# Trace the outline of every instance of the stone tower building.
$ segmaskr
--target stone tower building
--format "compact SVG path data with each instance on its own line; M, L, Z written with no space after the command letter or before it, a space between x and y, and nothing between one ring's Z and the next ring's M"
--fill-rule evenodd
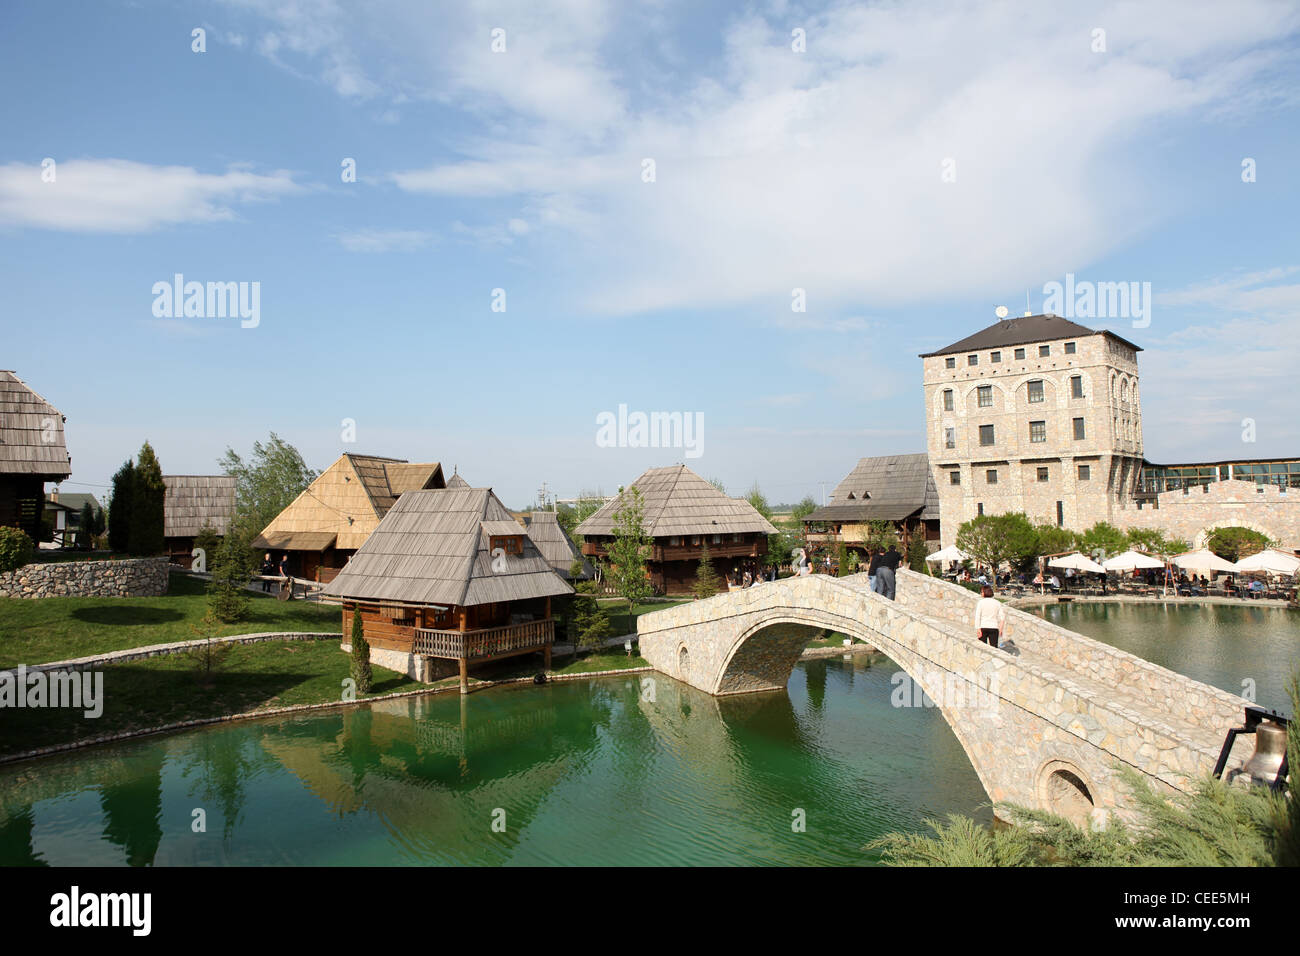
M1108 331L1096 331L1053 314L1007 318L943 349L922 356L929 459L940 500L942 544L954 544L959 525L977 515L1024 511L1032 521L1081 530L1103 519L1124 528L1135 506L1133 497L1144 459L1136 345Z

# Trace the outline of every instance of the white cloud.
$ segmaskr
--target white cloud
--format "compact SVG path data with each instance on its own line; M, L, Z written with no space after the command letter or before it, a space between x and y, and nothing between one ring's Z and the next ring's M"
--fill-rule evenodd
M352 252L377 253L396 251L411 251L426 247L432 242L434 237L431 232L416 230L361 230L355 232L339 234L336 237L342 246Z
M0 224L68 231L138 233L183 223L202 223L235 219L237 205L287 196L301 189L284 170L261 175L243 167L232 167L222 174L204 173L187 166L155 166L122 159L77 159L56 163L54 182L43 182L41 166L15 163L0 166Z

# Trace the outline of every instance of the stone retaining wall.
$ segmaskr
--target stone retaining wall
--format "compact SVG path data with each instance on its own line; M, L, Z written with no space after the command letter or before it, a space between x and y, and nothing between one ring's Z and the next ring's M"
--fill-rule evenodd
M0 573L0 597L21 598L71 597L157 597L167 593L169 572L168 558L162 556L133 559L53 562L28 564L13 571Z

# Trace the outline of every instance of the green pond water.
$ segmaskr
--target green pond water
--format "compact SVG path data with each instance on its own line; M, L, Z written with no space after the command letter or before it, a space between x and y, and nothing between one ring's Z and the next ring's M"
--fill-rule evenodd
M862 845L891 830L923 830L923 819L957 811L991 822L985 795L958 742L936 709L891 706L896 666L883 657L837 657L798 664L786 692L717 699L655 674L651 701L639 675L495 689L474 694L409 698L288 719L252 721L107 746L0 768L0 864L102 865L705 864L860 865L878 862ZM1253 679L1259 702L1289 711L1283 691L1286 669L1300 663L1300 615L1280 609L1200 606L1074 605L1053 605L1039 611L1046 618L1237 694ZM196 809L205 812L206 832L195 832Z

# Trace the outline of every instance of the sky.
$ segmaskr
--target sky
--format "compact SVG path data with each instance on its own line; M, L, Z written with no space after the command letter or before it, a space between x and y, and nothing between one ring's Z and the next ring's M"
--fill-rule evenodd
M215 474L219 456L277 432L321 470L344 451L441 462L521 508L543 483L560 498L627 485L645 468L681 462L739 495L757 482L772 502L821 499L861 456L925 451L920 355L996 322L995 308L1040 312L1050 282L1136 282L1152 296L1145 314L1076 317L1139 344L1146 453L1155 463L1300 455L1295 389L1300 359L1300 6L1293 3L786 3L342 0L52 3L11 0L0 6L0 273L4 343L0 360L64 413L73 473L63 490L102 492L114 470L148 439L168 474ZM619 410L685 414L701 428L691 447L651 448L601 440L598 422ZM194 315L159 300L178 274L194 283L244 283L247 318L222 314L200 295Z

